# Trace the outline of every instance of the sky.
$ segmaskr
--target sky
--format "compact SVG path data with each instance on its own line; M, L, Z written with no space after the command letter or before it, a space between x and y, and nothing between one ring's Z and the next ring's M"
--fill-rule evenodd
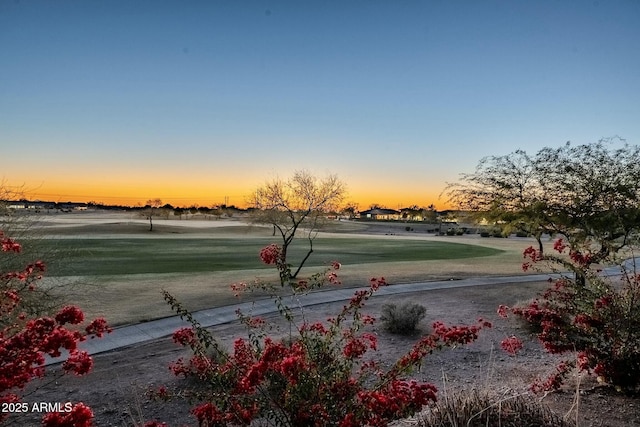
M136 205L157 198L177 206L228 204L244 206L255 189L268 180L290 177L295 170L306 170L319 177L335 173L348 187L348 199L365 209L374 203L392 208L411 205L447 207L441 191L463 173L472 172L481 158L522 149L533 153L546 146L592 142L617 135L636 145L640 140L640 9L639 1L314 1L0 0L0 179L5 187L22 187L30 199Z

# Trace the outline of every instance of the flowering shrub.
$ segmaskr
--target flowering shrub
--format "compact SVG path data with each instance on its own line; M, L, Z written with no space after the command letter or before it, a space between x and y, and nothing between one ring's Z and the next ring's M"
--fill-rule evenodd
M95 319L83 331L77 327L84 321L84 313L75 306L65 306L53 317L30 318L23 310L22 297L25 292L35 292L37 282L45 270L45 265L41 260L28 265L23 271L0 272L0 291L2 295L0 302L0 403L16 403L20 401L19 392L33 379L44 375L44 356L59 357L63 349L69 351L69 356L62 366L64 372L83 375L89 372L92 366L92 359L87 353L78 349L78 343L89 337L98 337L110 330L104 319ZM92 425L93 412L86 406L79 402L71 408L69 412L47 414L43 419L43 426L48 427L70 426L79 427ZM14 240L4 236L0 230L0 239L3 256L21 252L21 245ZM5 414L0 414L0 422L5 418ZM71 329L65 325L74 325Z
M278 426L386 426L391 421L412 415L428 404L436 401L436 386L406 378L425 357L437 349L467 344L475 340L482 328L491 326L483 320L472 326L448 326L440 322L434 324L432 333L422 338L390 368L384 370L372 353L377 350L377 337L369 329L376 319L361 312L365 303L386 281L382 278L372 278L367 289L356 290L353 296L336 317L314 323L304 320L297 325L289 308L280 297L274 297L280 313L289 323L292 331L285 340L267 335L268 323L262 319L238 313L241 322L248 328L248 338L236 338L232 351L226 351L216 341L173 296L164 291L165 298L179 315L191 323L191 328L183 328L174 332L174 341L192 349L193 355L188 360L180 359L170 366L174 374L192 380L185 389L171 393L164 387L155 394L166 399L179 394L197 402L191 412L201 426L249 425L256 420ZM336 273L341 264L335 262L324 272L313 276L302 285L297 281L283 281L280 286L289 285L293 298L325 283L339 284ZM265 263L272 263L275 248L270 247L260 253ZM252 286L234 285L235 292L250 290ZM286 268L286 260L281 260L279 268Z
M552 353L577 352L576 356L561 363L549 378L533 385L535 390L557 389L573 368L594 374L598 380L608 383L620 389L633 390L640 385L640 293L640 275L623 269L622 277L606 278L593 268L593 255L587 250L569 249L568 257L550 256L545 257L569 267L576 275L572 278L564 276L550 281L552 285L536 299L526 306L509 308L505 306L499 306L498 314L505 317L510 313L515 314L536 328L538 338L546 350ZM542 259L530 247L525 253L529 265ZM568 247L561 238L554 243L554 249L562 255ZM512 347L507 341L503 346Z

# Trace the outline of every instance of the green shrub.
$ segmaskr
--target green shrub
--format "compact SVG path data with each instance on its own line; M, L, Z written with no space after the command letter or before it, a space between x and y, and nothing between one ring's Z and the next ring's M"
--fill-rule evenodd
M381 319L384 329L392 333L401 334L409 334L415 331L419 322L426 316L426 308L419 304L407 302L399 305L393 303L383 304L381 311Z

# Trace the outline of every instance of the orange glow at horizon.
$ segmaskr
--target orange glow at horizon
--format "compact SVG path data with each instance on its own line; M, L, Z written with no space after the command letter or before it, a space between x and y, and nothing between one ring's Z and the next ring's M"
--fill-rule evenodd
M211 206L223 204L233 205L243 208L250 206L250 196L257 185L249 186L235 186L227 185L215 188L207 183L186 185L182 184L158 182L152 180L134 185L124 185L120 183L108 184L96 182L48 183L37 186L27 184L22 189L23 197L28 199L58 202L95 202L101 204L131 206L144 205L147 200L159 198L164 202L177 207L200 206ZM355 188L349 187L342 204L357 203L359 210L365 210L374 204L393 209L398 209L414 205L425 207L433 204L440 210L449 208L444 198L439 198L439 191L413 193L411 188L404 188L400 191L388 188Z

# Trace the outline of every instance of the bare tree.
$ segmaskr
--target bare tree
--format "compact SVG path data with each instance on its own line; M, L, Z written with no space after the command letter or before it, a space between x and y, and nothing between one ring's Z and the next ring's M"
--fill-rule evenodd
M150 232L153 231L153 217L159 215L160 209L162 205L162 200L158 198L154 199L151 199L147 201L144 209L142 215L149 220L150 227L149 230Z
M262 186L256 189L253 202L256 212L254 219L259 223L273 225L274 235L278 233L282 239L282 258L286 261L287 251L298 230L304 228L305 236L309 244L309 250L293 274L289 270L285 275L285 279L295 279L309 257L313 252L313 242L322 223L326 218L326 213L336 209L346 193L346 185L333 174L321 179L312 175L307 171L296 171L290 179L284 180L277 178L267 182Z

